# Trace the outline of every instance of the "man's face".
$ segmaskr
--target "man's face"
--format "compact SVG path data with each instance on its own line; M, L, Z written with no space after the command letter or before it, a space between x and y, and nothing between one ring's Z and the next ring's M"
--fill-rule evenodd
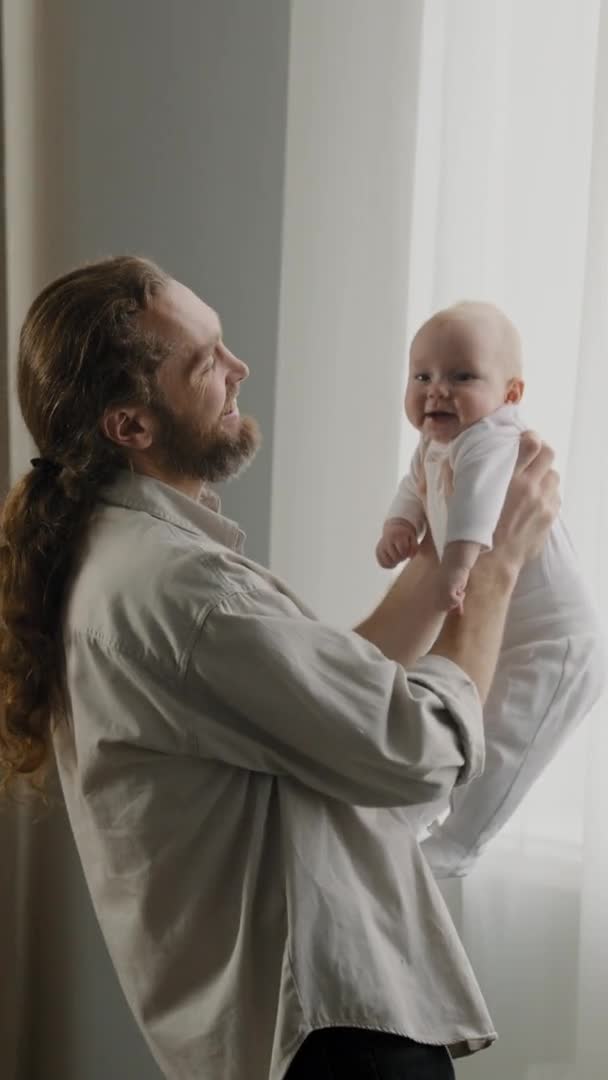
M145 328L159 334L171 344L171 352L159 369L157 378L162 400L152 407L155 424L153 451L160 465L172 475L212 482L222 480L236 474L254 455L260 444L260 434L256 421L250 417L241 417L237 401L240 384L249 372L246 364L236 357L223 343L221 325L217 314L190 290L176 281L171 281L145 313L142 320Z

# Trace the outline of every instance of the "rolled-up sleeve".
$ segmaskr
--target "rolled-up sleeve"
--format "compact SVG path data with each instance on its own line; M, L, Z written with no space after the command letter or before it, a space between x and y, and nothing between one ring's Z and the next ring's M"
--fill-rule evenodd
M257 588L228 595L206 612L191 650L183 680L197 753L239 768L291 777L325 794L356 805L381 806L415 805L446 797L454 785L477 774L483 766L483 738L480 701L472 683L459 667L440 657L429 657L407 672L355 632L341 631L302 613L290 598L271 588Z

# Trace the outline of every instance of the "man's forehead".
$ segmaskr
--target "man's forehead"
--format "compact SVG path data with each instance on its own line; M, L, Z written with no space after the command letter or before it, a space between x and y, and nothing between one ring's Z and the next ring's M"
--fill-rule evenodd
M221 323L216 312L190 289L173 279L166 287L155 296L150 306L143 315L143 321L150 328L173 341L180 350L190 351L214 343L222 337Z

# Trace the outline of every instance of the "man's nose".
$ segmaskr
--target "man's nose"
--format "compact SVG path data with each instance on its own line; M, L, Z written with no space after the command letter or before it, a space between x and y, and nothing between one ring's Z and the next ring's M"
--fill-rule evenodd
M232 383L237 384L247 378L249 374L249 370L248 365L234 354L228 353L228 366L227 377Z

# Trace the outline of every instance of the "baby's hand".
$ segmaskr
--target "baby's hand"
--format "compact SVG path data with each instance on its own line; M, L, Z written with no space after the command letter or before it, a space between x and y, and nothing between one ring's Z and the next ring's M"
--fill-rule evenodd
M462 614L467 583L470 575L470 569L466 567L449 567L441 566L439 570L438 584L439 604L441 610L448 611L458 610Z
M393 568L401 562L414 556L418 550L417 534L414 525L405 519L399 518L391 518L384 524L382 536L376 547L376 557L379 564L382 568L389 569Z

